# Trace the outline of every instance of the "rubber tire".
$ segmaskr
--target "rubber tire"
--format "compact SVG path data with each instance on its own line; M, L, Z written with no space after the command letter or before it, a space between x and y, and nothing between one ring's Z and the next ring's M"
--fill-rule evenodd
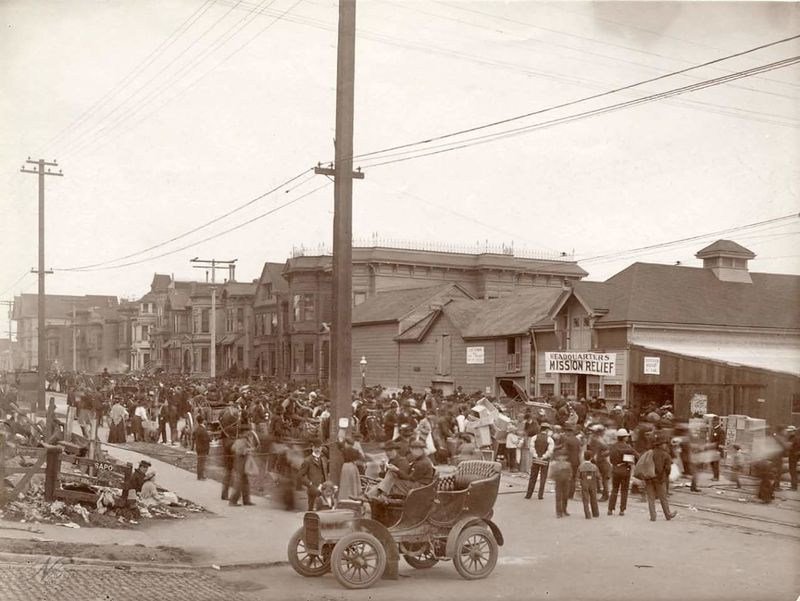
M437 564L439 560L435 557L431 557L421 560L416 557L412 555L404 554L403 556L405 561L412 567L416 569L427 569L431 568Z
M364 532L354 532L346 535L336 543L331 556L331 569L337 581L342 586L349 589L363 589L371 587L373 584L382 578L386 565L386 555L384 547L378 539L371 534ZM351 545L358 541L366 542L375 549L377 557L376 569L374 573L369 579L362 582L354 583L346 579L341 569L341 560L345 550Z
M465 528L458 536L456 540L455 551L452 558L454 566L461 577L467 580L475 580L487 577L493 570L496 564L498 557L498 545L494 536L488 527L475 525ZM489 557L487 565L484 569L477 573L469 571L461 562L461 548L470 537L476 535L480 535L489 543Z
M289 541L287 552L289 564L299 575L306 577L319 577L324 575L331 570L330 558L319 567L313 569L306 566L300 561L297 552L298 547L303 544L302 537L304 528L300 527L292 536Z

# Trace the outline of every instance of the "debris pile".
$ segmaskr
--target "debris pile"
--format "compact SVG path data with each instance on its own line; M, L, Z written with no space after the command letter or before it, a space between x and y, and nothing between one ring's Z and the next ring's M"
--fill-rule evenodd
M88 486L97 496L97 501L94 506L84 502L69 503L62 500L47 502L44 497L44 487L42 483L32 482L27 491L0 508L0 518L27 523L49 523L71 528L91 527L128 528L138 525L141 519L185 519L189 514L205 512L204 508L167 491L161 492L153 499L143 500L139 497L130 500L126 506L120 506L117 502L123 491L110 487Z

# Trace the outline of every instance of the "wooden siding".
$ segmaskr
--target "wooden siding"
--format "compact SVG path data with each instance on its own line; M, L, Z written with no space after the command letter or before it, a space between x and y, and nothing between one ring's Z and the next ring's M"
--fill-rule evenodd
M397 387L408 383L398 379L398 343L392 339L398 334L397 323L361 325L352 327L352 385L354 390L359 390L361 386L361 375L360 360L363 355L368 362L366 372L366 382L369 387L379 384L385 387Z
M792 398L800 394L800 377L747 367L728 365L723 363L665 352L635 347L631 349L630 382L635 385L674 385L675 395L674 399L676 416L681 419L689 418L689 404L693 394L704 394L708 396L708 412L722 415L737 414L766 419L769 425L800 424L800 414L792 414ZM643 375L643 361L645 356L661 358L660 375Z

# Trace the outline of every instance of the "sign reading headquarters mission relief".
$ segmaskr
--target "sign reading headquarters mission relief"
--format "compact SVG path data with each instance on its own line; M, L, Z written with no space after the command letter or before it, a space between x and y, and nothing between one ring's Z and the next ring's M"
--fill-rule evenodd
M545 352L545 372L550 373L558 373L579 374L612 376L616 375L616 354L582 352Z

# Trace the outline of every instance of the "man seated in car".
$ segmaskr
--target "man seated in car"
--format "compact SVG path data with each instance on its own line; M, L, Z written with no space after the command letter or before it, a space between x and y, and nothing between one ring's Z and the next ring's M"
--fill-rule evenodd
M435 476L435 469L432 463L425 453L426 447L425 442L421 440L415 440L410 443L409 454L405 462L400 460L395 457L393 462L392 452L396 454L396 449L387 449L390 458L386 468L386 474L381 482L367 493L367 496L380 498L381 494L388 497L406 497L411 490L431 484Z

